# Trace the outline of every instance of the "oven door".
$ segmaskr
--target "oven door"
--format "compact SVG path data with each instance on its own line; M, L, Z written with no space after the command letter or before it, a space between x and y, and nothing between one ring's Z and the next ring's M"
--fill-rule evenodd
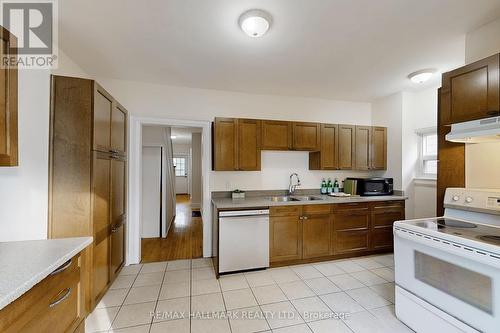
M394 247L396 284L439 309L475 329L485 332L498 332L500 327L500 291L499 287L500 279L500 269L488 260L500 261L454 245L449 242L443 242L412 233L395 229L395 242Z

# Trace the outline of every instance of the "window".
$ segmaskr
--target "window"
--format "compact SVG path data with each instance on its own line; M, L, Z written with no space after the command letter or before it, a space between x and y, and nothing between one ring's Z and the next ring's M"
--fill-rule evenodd
M430 129L424 129L416 132L419 136L419 165L420 173L419 171L421 177L436 178L437 174L437 153L438 149L437 144L437 137L436 128Z
M184 157L174 157L173 160L173 162L175 170L175 176L183 176L181 177L187 176L186 163L186 158Z

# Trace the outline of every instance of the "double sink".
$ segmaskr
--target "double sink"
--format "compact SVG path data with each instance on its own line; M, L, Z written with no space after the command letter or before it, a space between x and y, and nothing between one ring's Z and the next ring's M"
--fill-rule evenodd
M324 198L315 196L271 196L273 197L268 197L269 200L273 202L282 202L301 201L319 201L324 200Z

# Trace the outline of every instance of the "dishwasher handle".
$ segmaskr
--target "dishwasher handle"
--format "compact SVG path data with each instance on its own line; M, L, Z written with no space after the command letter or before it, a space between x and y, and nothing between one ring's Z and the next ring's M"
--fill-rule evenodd
M254 216L269 216L269 210L267 209L262 209L260 210L250 210L230 211L223 211L219 213L219 217L233 217Z

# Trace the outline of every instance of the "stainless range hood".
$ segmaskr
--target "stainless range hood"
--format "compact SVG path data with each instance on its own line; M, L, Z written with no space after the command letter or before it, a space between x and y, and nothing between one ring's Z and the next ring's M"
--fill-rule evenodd
M500 142L500 117L492 117L479 120L453 124L451 128L451 132L446 135L446 140L448 141L460 143L473 143L496 142Z

